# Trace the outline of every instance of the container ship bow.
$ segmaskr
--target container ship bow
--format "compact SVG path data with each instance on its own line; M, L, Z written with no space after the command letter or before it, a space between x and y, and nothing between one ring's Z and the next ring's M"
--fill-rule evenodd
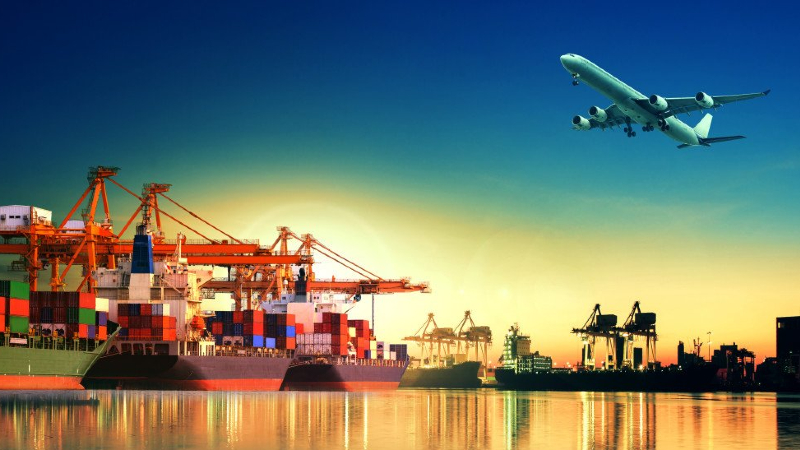
M95 310L95 297L91 294L66 293L62 292L46 293L30 292L27 283L0 280L0 390L83 390L81 382L86 373L104 352L115 335L107 335L105 312Z

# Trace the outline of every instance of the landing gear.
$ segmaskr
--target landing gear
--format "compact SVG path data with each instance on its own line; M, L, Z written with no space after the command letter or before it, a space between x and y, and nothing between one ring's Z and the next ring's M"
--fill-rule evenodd
M578 78L577 80L578 76L577 74L572 74L573 79L572 84L573 86L577 86L579 83Z
M642 131L646 132L650 132L654 130L654 127L650 124L648 122L648 124L642 127Z
M630 139L630 137L634 137L636 136L636 132L632 130L631 122L629 117L628 119L626 116L626 126L623 130L627 135Z

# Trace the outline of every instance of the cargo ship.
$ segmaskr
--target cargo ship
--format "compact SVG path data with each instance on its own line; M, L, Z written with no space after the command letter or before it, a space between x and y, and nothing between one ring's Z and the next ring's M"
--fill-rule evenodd
M399 388L457 388L464 389L477 388L481 386L482 382L477 376L482 363L476 361L467 361L444 367L426 367L422 366L408 369L402 377Z
M318 321L313 324L314 333L303 333L298 336L297 356L287 372L282 389L292 391L297 390L356 391L397 390L408 364L407 346L403 344L390 344L387 350L384 343L376 341L366 320L347 320L347 314L331 312L318 313ZM335 302L324 305L329 307L337 305Z
M515 323L505 337L502 366L495 369L495 376L500 388L518 390L541 391L615 391L642 392L709 392L717 389L716 378L717 368L711 364L701 364L680 368L653 368L645 370L622 369L612 370L588 370L576 371L564 369L553 369L551 357L530 352L530 337L519 333L519 328Z
M95 311L95 299L92 294L35 292L31 293L26 283L0 280L0 390L83 390L81 382L86 373L104 352L114 336L113 332L109 337L106 328L106 311Z
M406 366L406 351L378 353L377 344L366 321L348 321L346 314L341 312L348 300L340 294L307 294L303 289L260 304L254 310L206 312L201 310L201 291L203 284L211 279L212 271L194 270L181 262L179 244L177 256L153 263L151 237L141 225L134 239L134 250L131 261L120 261L116 269L99 268L96 273L98 295L109 298L110 319L120 325L119 338L85 377L84 386L96 388L265 391L284 390L339 390L396 389Z
M278 330L274 328L275 338L266 338L265 316L263 311L221 311L211 314L201 311L201 285L212 278L212 271L192 270L181 260L180 249L174 258L153 263L152 237L141 224L134 239L131 261L121 261L116 269L99 268L96 273L98 295L109 299L110 320L120 325L119 339L110 345L106 353L92 368L84 379L84 385L93 388L118 388L223 391L274 391L279 389L294 355L294 338L277 340ZM294 334L294 328L284 324L282 335Z

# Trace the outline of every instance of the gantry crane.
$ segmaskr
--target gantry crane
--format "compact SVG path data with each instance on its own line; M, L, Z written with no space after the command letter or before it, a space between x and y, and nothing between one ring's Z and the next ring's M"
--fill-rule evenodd
M656 326L656 313L642 313L639 301L635 301L630 313L620 330L620 334L625 340L625 350L624 365L628 367L633 367L633 355L634 341L636 337L644 338L646 342L645 350L646 348L645 366L649 367L656 362L656 343L657 339Z
M600 304L596 304L592 312L587 320L581 328L573 328L572 333L579 335L583 343L582 358L582 364L587 370L595 370L595 351L596 339L599 337L606 340L606 344L608 359L607 363L605 367L609 369L616 367L619 358L617 354L618 342L618 335L616 327L617 319L617 315L602 315L600 308Z
M476 326L471 317L471 311L467 309L463 318L455 328L454 333L456 337L456 354L465 354L469 360L470 347L475 348L475 361L480 361L484 369L484 376L488 365L488 347L491 346L492 340L491 329L487 326Z
M253 291L259 291L279 297L281 292L298 289L346 293L355 297L365 293L430 292L427 283L413 284L407 279L384 279L341 256L308 234L298 236L287 227L278 227L279 235L270 247L260 246L258 241L238 239L220 229L166 195L172 185L157 183L144 184L141 197L112 178L119 172L119 168L99 166L90 168L88 178L90 184L59 226L34 220L13 230L0 230L0 254L16 254L22 257L32 291L38 288L38 273L49 263L51 270L50 290L64 290L64 280L71 267L78 265L83 267L83 277L77 289L93 292L96 284L92 274L99 267L115 268L119 257L128 257L133 250L132 240L121 238L141 212L141 222L153 237L153 257L162 260L175 254L180 244L182 258L190 265L212 265L228 267L236 276L236 280L217 280L206 283L206 289L233 293L239 310L244 293L250 305ZM110 182L138 200L137 208L120 231L115 233L112 226L106 186ZM365 278L358 280L317 280L313 272L314 252L318 252L353 270ZM213 239L164 211L159 203L159 197L164 198L196 219L224 235L226 239ZM164 240L162 216L166 217L199 236L200 240L189 241L182 237L181 242ZM87 206L82 212L84 226L80 228L67 228L68 222L88 196ZM291 266L303 266L304 279L295 279ZM102 202L104 217L98 222L97 206ZM291 250L288 242L293 239L301 242L297 249Z
M424 366L445 367L447 362L451 355L451 347L455 344L457 337L452 328L440 328L436 323L433 313L429 313L427 319L414 335L403 338L403 340L408 341L417 342L421 349L421 353L420 364Z

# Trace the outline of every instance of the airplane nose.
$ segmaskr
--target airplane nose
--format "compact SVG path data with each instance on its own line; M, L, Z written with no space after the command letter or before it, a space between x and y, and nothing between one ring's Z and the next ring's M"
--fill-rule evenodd
M574 60L573 56L569 54L565 54L560 57L561 64L568 70L571 70L570 66L571 66Z

